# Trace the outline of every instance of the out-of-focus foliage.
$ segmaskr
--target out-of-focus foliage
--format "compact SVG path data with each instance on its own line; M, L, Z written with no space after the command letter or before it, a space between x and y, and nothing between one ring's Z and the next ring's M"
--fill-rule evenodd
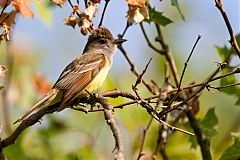
M239 153L240 147L240 135L238 132L235 136L234 134L235 139L234 137L234 143L227 149L226 150L221 157L220 160L233 160L237 159L236 160L240 158L240 151Z
M66 109L63 112L44 117L41 125L37 124L23 132L15 144L3 150L5 155L9 160L18 160L22 159L37 160L53 160L64 159L68 160L87 159L112 159L112 150L114 147L114 140L111 132L104 119L103 113L83 113ZM11 122L13 121L30 106L36 102L50 87L51 82L48 82L48 77L40 76L37 73L37 69L42 67L40 62L45 58L40 56L42 53L36 49L28 49L32 47L26 45L24 49L24 42L19 43L21 44L16 48L10 45L10 51L0 51L0 60L1 64L7 62L8 55L12 55L13 63L11 74L11 85L9 89L9 97L11 109ZM125 148L126 159L135 159L139 151L139 147L143 136L143 131L150 119L150 117L146 110L139 105L132 105L121 109L115 109L114 115L122 132ZM200 150L197 146L196 137L191 137L192 143L189 143L189 136L178 132L174 132L166 144L166 152L171 160L189 160L201 158ZM145 4L149 2L144 2L136 5L130 15L131 23L148 22L156 22L162 26L166 26L171 23L175 23L169 18L163 16L164 12L154 8L147 11ZM229 118L226 117L217 117L218 106L208 109L200 104L200 112L204 109L208 110L204 117L202 112L198 115L199 122L205 136L212 139L213 143L218 140L214 139L217 135L224 134L216 128L220 120ZM115 73L115 77L108 77L101 91L117 88L128 90L136 80L136 77L130 77L129 72L125 74L121 74ZM159 123L154 121L149 130L144 147L144 151L146 154L146 159L150 158L151 153L155 149L158 135ZM34 1L34 6L41 18L43 22L49 25L53 24L53 14L48 1ZM222 155L221 159L228 160L240 158L239 147L240 143L239 136L235 136L234 144L227 149L224 153L216 153L216 157ZM222 47L217 46L216 49L221 59L225 61L234 50L226 45ZM163 63L157 55L155 58L156 65L154 69L150 71L149 76L157 76L162 71ZM27 1L23 6L16 6L16 10L18 11L26 18L33 15ZM223 92L238 98L237 104L240 105L240 91L238 86L227 89L222 89ZM238 79L234 76L229 76L220 81L221 86L236 83ZM121 97L116 99L109 99L111 104L116 105L127 101ZM143 97L150 94L140 83L139 91ZM171 4L176 8L184 19L177 0L171 0ZM234 69L230 66L226 69L222 70L222 74L230 73ZM53 0L54 3L63 6L66 0ZM10 27L16 21L15 17L6 22ZM190 127L180 123L178 127L188 130ZM22 11L22 7L27 7L27 13ZM240 41L240 33L237 37L238 44ZM229 108L229 113L233 106L223 106ZM132 41L137 37L132 37L128 39ZM130 1L132 6L137 1ZM231 122L229 122L224 126L227 128ZM99 3L99 0L94 0L93 3ZM4 86L0 85L0 93ZM74 23L79 21L79 19L74 19ZM17 127L10 124L12 129ZM59 48L59 44L52 44ZM229 105L232 102L223 102ZM14 12L7 13L12 16ZM205 97L206 101L211 101L211 100ZM111 18L114 18L114 13L112 13ZM91 24L93 19L88 19ZM61 58L57 54L55 58ZM91 18L97 14L93 13ZM157 78L162 80L163 76ZM184 64L179 59L179 63ZM111 1L110 5L115 1ZM197 149L190 149L192 147ZM175 44L175 40L172 40Z
M173 23L171 22L173 21L168 18L162 15L164 13L156 11L154 7L153 9L150 9L149 12L149 19L144 20L149 23L152 22L158 23L159 24L163 26L165 26L171 23Z
M232 59L237 57L237 56L234 49L233 47L228 47L225 45L222 47L216 46L216 49L218 53L222 60L222 61L226 61L227 63ZM236 103L236 105L239 105L240 103L240 96L239 98L240 92L240 87L238 86L234 86L230 88L223 88L222 91L228 94L236 96L238 99ZM232 84L236 84L237 82L236 77L235 75L231 75L226 77L225 77L220 80L220 85L222 86L226 86ZM228 73L233 72L235 70L234 65L236 64L230 64L232 63L226 65L228 66L223 70L221 71L222 75L224 75ZM240 44L240 34L236 35L236 39L239 46ZM232 53L235 53L234 57L232 54Z

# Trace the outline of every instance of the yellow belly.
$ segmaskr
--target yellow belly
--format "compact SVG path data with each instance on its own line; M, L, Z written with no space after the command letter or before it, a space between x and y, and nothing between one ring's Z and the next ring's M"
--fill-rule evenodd
M88 94L85 90L86 90L92 93L93 92L95 91L102 85L106 78L109 70L111 66L112 65L108 63L110 62L106 62L105 66L104 66L92 81L92 82L85 87L84 91L83 90L80 94L80 97L88 95Z

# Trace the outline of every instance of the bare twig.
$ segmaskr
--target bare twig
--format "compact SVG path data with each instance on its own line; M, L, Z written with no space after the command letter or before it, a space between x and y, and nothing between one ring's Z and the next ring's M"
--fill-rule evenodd
M139 159L144 155L143 150L143 149L145 142L148 131L152 123L153 119L152 117L151 117L145 129L143 129L143 135L140 147L139 153L137 159L137 160L141 160Z
M7 0L2 9L0 14L0 18L2 16L5 10L8 6L9 4L9 0Z
M146 72L149 65L152 59L151 57L150 59L146 65L144 69L136 81L132 88L136 88L138 84L140 84L142 80L143 76Z
M231 26L230 22L226 13L224 10L223 3L222 5L222 0L215 0L215 5L219 10L221 13L227 27L228 31L230 35L230 39L229 41L231 45L232 45L236 52L239 58L240 58L240 49L238 45L236 40L235 35Z
M202 159L207 160L211 160L212 158L210 150L210 140L208 138L204 137L204 134L203 136L202 131L199 124L198 123L197 119L195 117L194 112L193 114L192 110L187 110L186 113L189 120L189 122L194 131L195 134L199 145L200 145L202 155Z
M105 118L113 133L113 135L115 139L116 144L115 145L115 149L118 151L115 154L114 159L117 160L122 160L124 159L123 146L123 142L121 134L119 129L112 115L112 112L113 108L111 104L101 96L99 96L98 95L97 100L104 108L104 112Z
M84 0L85 8L87 8L87 4L88 0Z
M163 160L168 160L167 154L166 154L164 146L166 142L167 135L167 131L166 129L167 127L163 125L160 125L159 128L158 134L157 145L154 152L153 151L152 160L156 160L157 158L157 154L159 151L161 155Z
M39 121L45 114L49 114L55 112L57 109L57 107L55 106L52 107L45 107L40 110L37 112L33 114L23 121L21 123L13 132L10 136L5 139L4 139L0 142L0 146L1 144L2 148L4 148L10 145L11 144L15 143L16 140L21 133L27 128L33 125L38 122L39 122Z
M195 48L197 44L201 38L201 35L198 35L197 40L196 40L192 49L185 63L184 62L184 67L181 75L179 84L177 88L178 88L178 89L175 95L171 100L168 105L168 106L172 106L170 105L176 100L179 95L180 94L182 81L187 67L188 63L189 62Z
M220 64L216 70L208 77L196 91L189 97L184 100L184 101L173 107L169 107L165 109L159 113L158 117L161 117L166 114L172 111L177 109L180 106L187 103L188 102L202 92L206 86L207 86L209 82L211 82L216 75L221 69L225 67L225 65L227 64L224 63Z
M132 73L137 76L138 79L140 77L140 73L139 72L136 68L132 61L130 59L127 53L121 44L119 46L118 44L118 49L122 52L125 58L128 62L131 68ZM144 84L151 93L156 94L158 93L155 91L154 85L153 85L149 83L144 79L142 79L143 84Z
M201 38L201 35L198 35L197 40L196 40L192 49L185 63L184 62L184 66L181 76L178 88L180 90L181 85L182 83L183 77L185 73L188 63L191 57L196 46Z
M2 26L6 20L10 17L10 14L9 14L0 22L0 26ZM0 17L1 17L1 16L0 15Z
M156 37L156 41L158 41L161 45L164 52L164 54L163 54L168 62L170 66L174 79L176 86L180 85L179 84L179 76L175 62L173 55L169 48L169 47L165 42L163 38L163 37L160 26L159 24L155 23L155 24L157 30L158 36Z
M240 83L234 83L236 84L231 84L223 86L216 87L208 85L207 88L210 88L215 89L219 91L223 90L222 89L236 86L240 85Z
M111 0L105 0L105 4L101 18L100 22L99 23L98 27L102 26L103 20L107 6L110 1Z
M82 17L81 16L79 12L76 12L76 10L74 6L71 1L72 0L68 0L68 1L70 5L73 10L73 13L76 13L78 17Z
M122 34L118 36L121 36L119 37L123 38L127 31L130 26L129 23L127 23L125 28Z
M142 23L140 23L140 26L143 34L147 42L149 47L151 48L155 51L161 54L163 54L163 52L164 51L160 50L153 45L149 39L144 28Z

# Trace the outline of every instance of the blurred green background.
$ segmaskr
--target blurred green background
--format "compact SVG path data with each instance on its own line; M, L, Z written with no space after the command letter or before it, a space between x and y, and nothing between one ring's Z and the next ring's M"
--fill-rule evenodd
M71 7L67 4L62 8L50 6L44 1L36 1L30 5L35 14L34 18L25 20L18 15L10 44L2 42L0 46L0 64L7 64L9 59L12 63L11 77L8 90L7 101L9 118L9 124L5 124L2 108L0 112L0 122L3 126L1 138L7 137L18 125L11 125L23 112L43 95L36 86L33 80L36 75L42 75L41 83L54 83L65 66L75 58L80 55L87 40L86 36L81 35L79 29L73 29L63 24L63 19L71 14ZM103 112L86 114L68 109L66 109L60 113L44 116L42 124L37 124L23 132L15 144L4 149L4 153L9 160L55 160L64 159L68 160L87 159L113 159L114 140L111 132L104 119ZM179 72L181 72L185 61L199 33L203 36L199 43L189 64L182 84L187 85L193 81L201 82L216 68L216 64L220 59L215 49L215 45L221 46L228 45L229 35L222 17L216 8L214 1L199 1L195 0L189 1L185 0L179 1L180 6L186 20L182 20L177 9L171 6L171 2L167 0L161 1L155 0L150 3L175 22L163 28L164 36L172 51L177 62ZM200 99L200 111L196 117L202 118L209 108L215 107L216 114L218 118L217 135L212 138L212 147L213 159L218 159L227 146L233 143L229 132L237 132L239 128L240 112L239 107L234 105L237 98L220 92L213 93L205 91ZM133 105L122 109L116 109L114 114L123 136L126 159L136 159L139 149L142 132L150 118L146 110L137 105ZM161 86L163 79L163 65L165 61L163 57L155 53L148 47L142 34L139 25L132 25L126 33L127 41L124 45L129 55L141 72L150 57L154 58L145 76L146 80L152 78ZM132 74L126 61L121 53L117 50L112 68L106 81L100 92L114 88L131 91L131 85L135 83L136 79ZM166 147L166 151L170 159L176 160L201 159L200 148L192 149L188 135L177 132L170 137ZM104 25L110 29L115 37L124 30L126 23L126 13L128 9L126 2L122 1L110 1L104 21ZM223 4L236 34L240 32L240 25L239 20L240 14L239 1L231 0L223 0ZM149 131L144 149L146 155L142 159L148 159L151 152L155 148L158 132L158 123L154 122ZM153 25L143 23L153 43L156 31ZM104 1L99 6L99 11L94 23L98 25ZM149 95L144 86L140 85L141 96ZM123 98L110 100L112 104L118 104L124 102ZM3 106L4 99L0 99ZM180 125L179 127L190 129ZM236 59L235 64L239 65Z

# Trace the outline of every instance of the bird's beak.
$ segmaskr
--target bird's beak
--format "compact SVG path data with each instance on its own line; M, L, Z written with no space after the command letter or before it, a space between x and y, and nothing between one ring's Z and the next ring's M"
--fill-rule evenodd
M124 42L128 40L125 39L116 39L112 42L115 44L119 44Z

